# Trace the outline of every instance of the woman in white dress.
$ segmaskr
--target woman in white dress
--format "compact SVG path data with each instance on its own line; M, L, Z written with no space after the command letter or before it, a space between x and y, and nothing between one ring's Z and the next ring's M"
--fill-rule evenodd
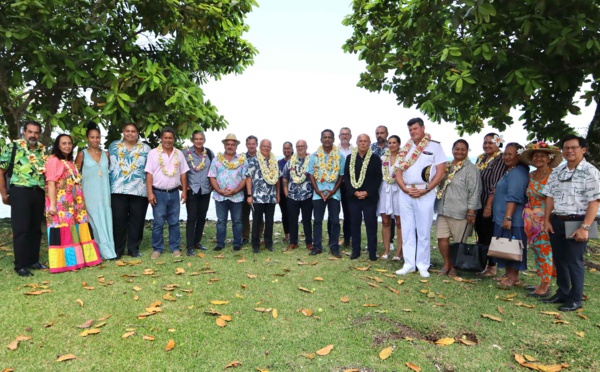
M392 214L395 218L397 243L397 252L393 259L395 261L400 261L402 258L402 238L400 216L400 210L399 195L400 189L396 182L396 174L397 158L400 145L400 138L396 135L391 135L388 140L388 148L381 158L382 162L382 166L383 180L379 190L379 200L377 210L382 218L382 235L385 252L380 258L386 260L390 253L390 247L392 220Z

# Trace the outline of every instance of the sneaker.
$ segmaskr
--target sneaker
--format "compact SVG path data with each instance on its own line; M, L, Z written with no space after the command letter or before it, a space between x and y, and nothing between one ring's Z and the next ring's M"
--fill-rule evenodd
M188 248L186 254L189 257L194 256L194 249L192 248Z
M160 257L161 256L161 252L157 251L153 251L150 258L153 260L154 260Z
M414 269L410 267L405 266L401 269L396 271L395 274L400 275L407 275L409 273L414 271Z
M181 257L181 252L180 250L176 250L172 253L173 257Z
M424 269L420 269L418 270L421 277L426 278L430 277L430 273L426 270Z

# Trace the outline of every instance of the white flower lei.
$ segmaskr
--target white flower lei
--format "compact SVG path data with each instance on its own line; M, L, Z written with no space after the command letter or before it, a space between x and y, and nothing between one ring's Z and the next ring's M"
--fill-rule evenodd
M162 144L157 147L158 158L158 162L161 168L162 173L167 176L169 177L173 177L177 172L179 167L179 158L178 156L177 149L173 148L175 158L173 166L173 171L169 172L165 169L164 162L162 155L163 151Z
M360 173L358 181L356 179L356 174L355 170L356 164L356 159L358 156L358 149L354 148L352 153L349 170L350 174L350 179L352 187L356 189L360 188L364 182L369 162L373 152L370 147L365 156L363 163L361 167Z
M485 161L482 159L485 159L486 155L485 153L480 155L477 157L476 166L480 171L484 171L495 158L496 158L503 153L500 151L498 151L495 153Z
M320 146L315 154L316 158L314 164L314 174L317 182L336 182L339 177L340 163L340 155L339 150L337 146L333 145L331 152L330 152L327 164L325 164L325 160L326 154L324 153L323 146Z
M132 150L133 161L131 163L128 169L124 167L125 165L125 160L124 149L125 147L123 141L122 141L117 144L118 164L121 170L123 175L126 176L132 172L137 168L136 162L139 156L142 149L142 144L140 140Z
M279 176L279 170L276 158L271 152L270 154L268 164L264 156L260 152L257 154L257 158L263 177L267 184L271 185L275 185L277 183Z
M391 157L391 152L387 149L386 149L383 156L382 157L382 167L383 179L386 183L391 184L397 183L396 182L396 175L397 165L396 167L397 162L394 162L394 163L391 168L392 172L392 175L389 174Z
M465 160L458 162L454 167L452 172L448 175L445 181L441 187L439 187L436 197L437 199L441 199L447 187L451 182L455 175L459 170L463 168ZM446 173L452 166L452 161L448 161L447 163L446 161Z
M295 152L292 156L290 160L289 170L292 181L297 184L301 184L305 182L307 170L309 162L308 159L304 158L304 162L302 167L298 167L300 160Z
M207 152L205 147L202 153L201 152L202 160L198 165L194 165L193 156L190 148L188 148L188 159L191 164L193 169L197 172L205 168L205 163Z

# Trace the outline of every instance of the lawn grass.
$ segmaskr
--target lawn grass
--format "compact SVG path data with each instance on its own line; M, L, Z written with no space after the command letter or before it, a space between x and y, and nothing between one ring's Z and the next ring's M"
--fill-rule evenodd
M400 277L393 275L400 265L391 261L368 262L365 255L353 262L347 256L333 261L330 255L309 256L302 243L295 251L282 253L281 224L274 229L279 233L274 253L265 251L254 255L248 246L234 255L230 243L221 255L208 250L203 257L183 257L179 263L169 253L154 261L150 261L150 230L146 229L140 264L120 266L114 261L107 261L100 266L62 274L36 272L33 278L19 278L12 269L11 238L9 222L0 221L0 288L2 308L0 312L0 370L12 367L15 371L38 370L127 370L144 371L180 370L219 371L234 360L242 363L236 370L248 371L269 370L339 371L354 368L364 371L407 371L407 361L427 371L500 371L524 369L515 362L514 353L530 355L544 365L567 363L570 371L600 370L599 352L600 343L599 272L586 272L585 309L578 314L543 315L541 311L557 311L556 307L525 297L525 289L499 290L490 279L480 281L472 274L462 272L461 277L474 282L460 282L433 274L426 282L416 274ZM105 322L99 333L82 337L79 325L90 319L96 324ZM432 342L442 338L466 339L478 343L472 347L456 342L448 346L438 346ZM161 312L142 319L137 318L154 301L162 301ZM216 324L217 316L206 314L212 309L233 318L224 328ZM210 248L214 247L215 225L208 222L204 240ZM31 336L30 340L20 342L16 351L6 348L18 335ZM330 344L335 348L326 356L304 357ZM394 349L389 359L381 360L378 355L386 346ZM73 353L78 359L56 363L57 356ZM431 257L435 268L441 267L440 253L434 250ZM53 292L28 296L23 293L44 289L44 284ZM531 273L523 280L531 285L537 283L537 277ZM502 322L483 318L482 313L500 317ZM172 351L164 350L169 340L175 341ZM301 309L312 309L313 316L303 316ZM180 285L172 291L162 289L169 284ZM230 301L222 305L210 304L215 300ZM170 291L175 301L162 299ZM593 252L588 258L598 261L600 256ZM121 338L129 331L137 332L129 338ZM154 271L153 275L143 275L146 268ZM154 336L154 341L144 340L142 336ZM41 257L46 261L47 253L45 246ZM186 272L174 274L179 267ZM569 324L554 323L562 319ZM340 297L349 297L347 304Z

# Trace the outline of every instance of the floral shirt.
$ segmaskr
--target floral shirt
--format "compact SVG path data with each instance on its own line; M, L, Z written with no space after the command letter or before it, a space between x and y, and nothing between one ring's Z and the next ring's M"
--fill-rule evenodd
M384 147L383 148L379 147L377 142L372 143L370 146L371 149L374 155L380 158L386 153L384 152L388 149L388 145L386 140L386 143Z
M309 199L313 197L313 188L308 175L303 183L299 184L293 182L290 172L290 161L287 161L283 169L282 178L288 179L288 198L297 201L303 201ZM301 169L305 161L310 161L310 155L306 155L303 159L299 159L297 167Z
M57 213L53 215L48 214L51 205L48 186L46 186L45 208L46 214L46 222L48 227L54 228L72 226L89 222L81 182L81 177L74 164L70 161L60 160L54 156L51 156L46 163L46 177L48 182L55 182L56 198L56 205Z
M248 165L247 160L241 165L234 169L229 169L219 161L218 156L216 156L211 163L208 173L208 178L215 178L217 183L221 189L235 189L239 186L240 182L245 182ZM213 200L220 202L227 200L234 202L242 202L244 199L244 193L240 192L230 197L224 196L214 191L213 196ZM230 163L235 164L241 155L235 154Z
M30 150L27 140L20 139L12 142L4 147L0 155L0 168L7 170L9 166L13 148L16 144L17 148L15 154L14 163L12 176L9 184L26 187L37 187L44 188L45 184L44 171L45 173L45 165L47 158L45 154L45 147L40 143L35 150Z
M110 166L109 171L110 175L111 193L116 194L124 194L147 197L147 192L145 167L148 154L152 149L140 139L136 145L129 151L122 140L115 141L109 146Z
M251 179L252 185L252 191L253 203L262 204L277 203L277 194L276 185L271 185L266 182L263 176L262 171L260 168L259 162L257 157L253 157L248 162L248 169L246 172L246 176ZM279 167L276 171L279 172Z
M336 182L325 182L327 181L320 182L320 180L315 177L316 184L319 190L333 190ZM317 153L315 151L310 157L310 162L308 166L308 173L314 176L315 170L315 165ZM340 154L340 160L338 176L340 177L344 175L344 170L346 158ZM341 193L339 188L332 197L336 200L341 201ZM313 193L313 200L323 200L317 193ZM325 157L324 162L327 163L329 158L329 154L326 154Z
M553 213L560 215L586 215L588 204L593 201L600 199L600 171L584 159L570 172L566 163L555 168L550 175L547 183L541 194L554 198L554 208Z

